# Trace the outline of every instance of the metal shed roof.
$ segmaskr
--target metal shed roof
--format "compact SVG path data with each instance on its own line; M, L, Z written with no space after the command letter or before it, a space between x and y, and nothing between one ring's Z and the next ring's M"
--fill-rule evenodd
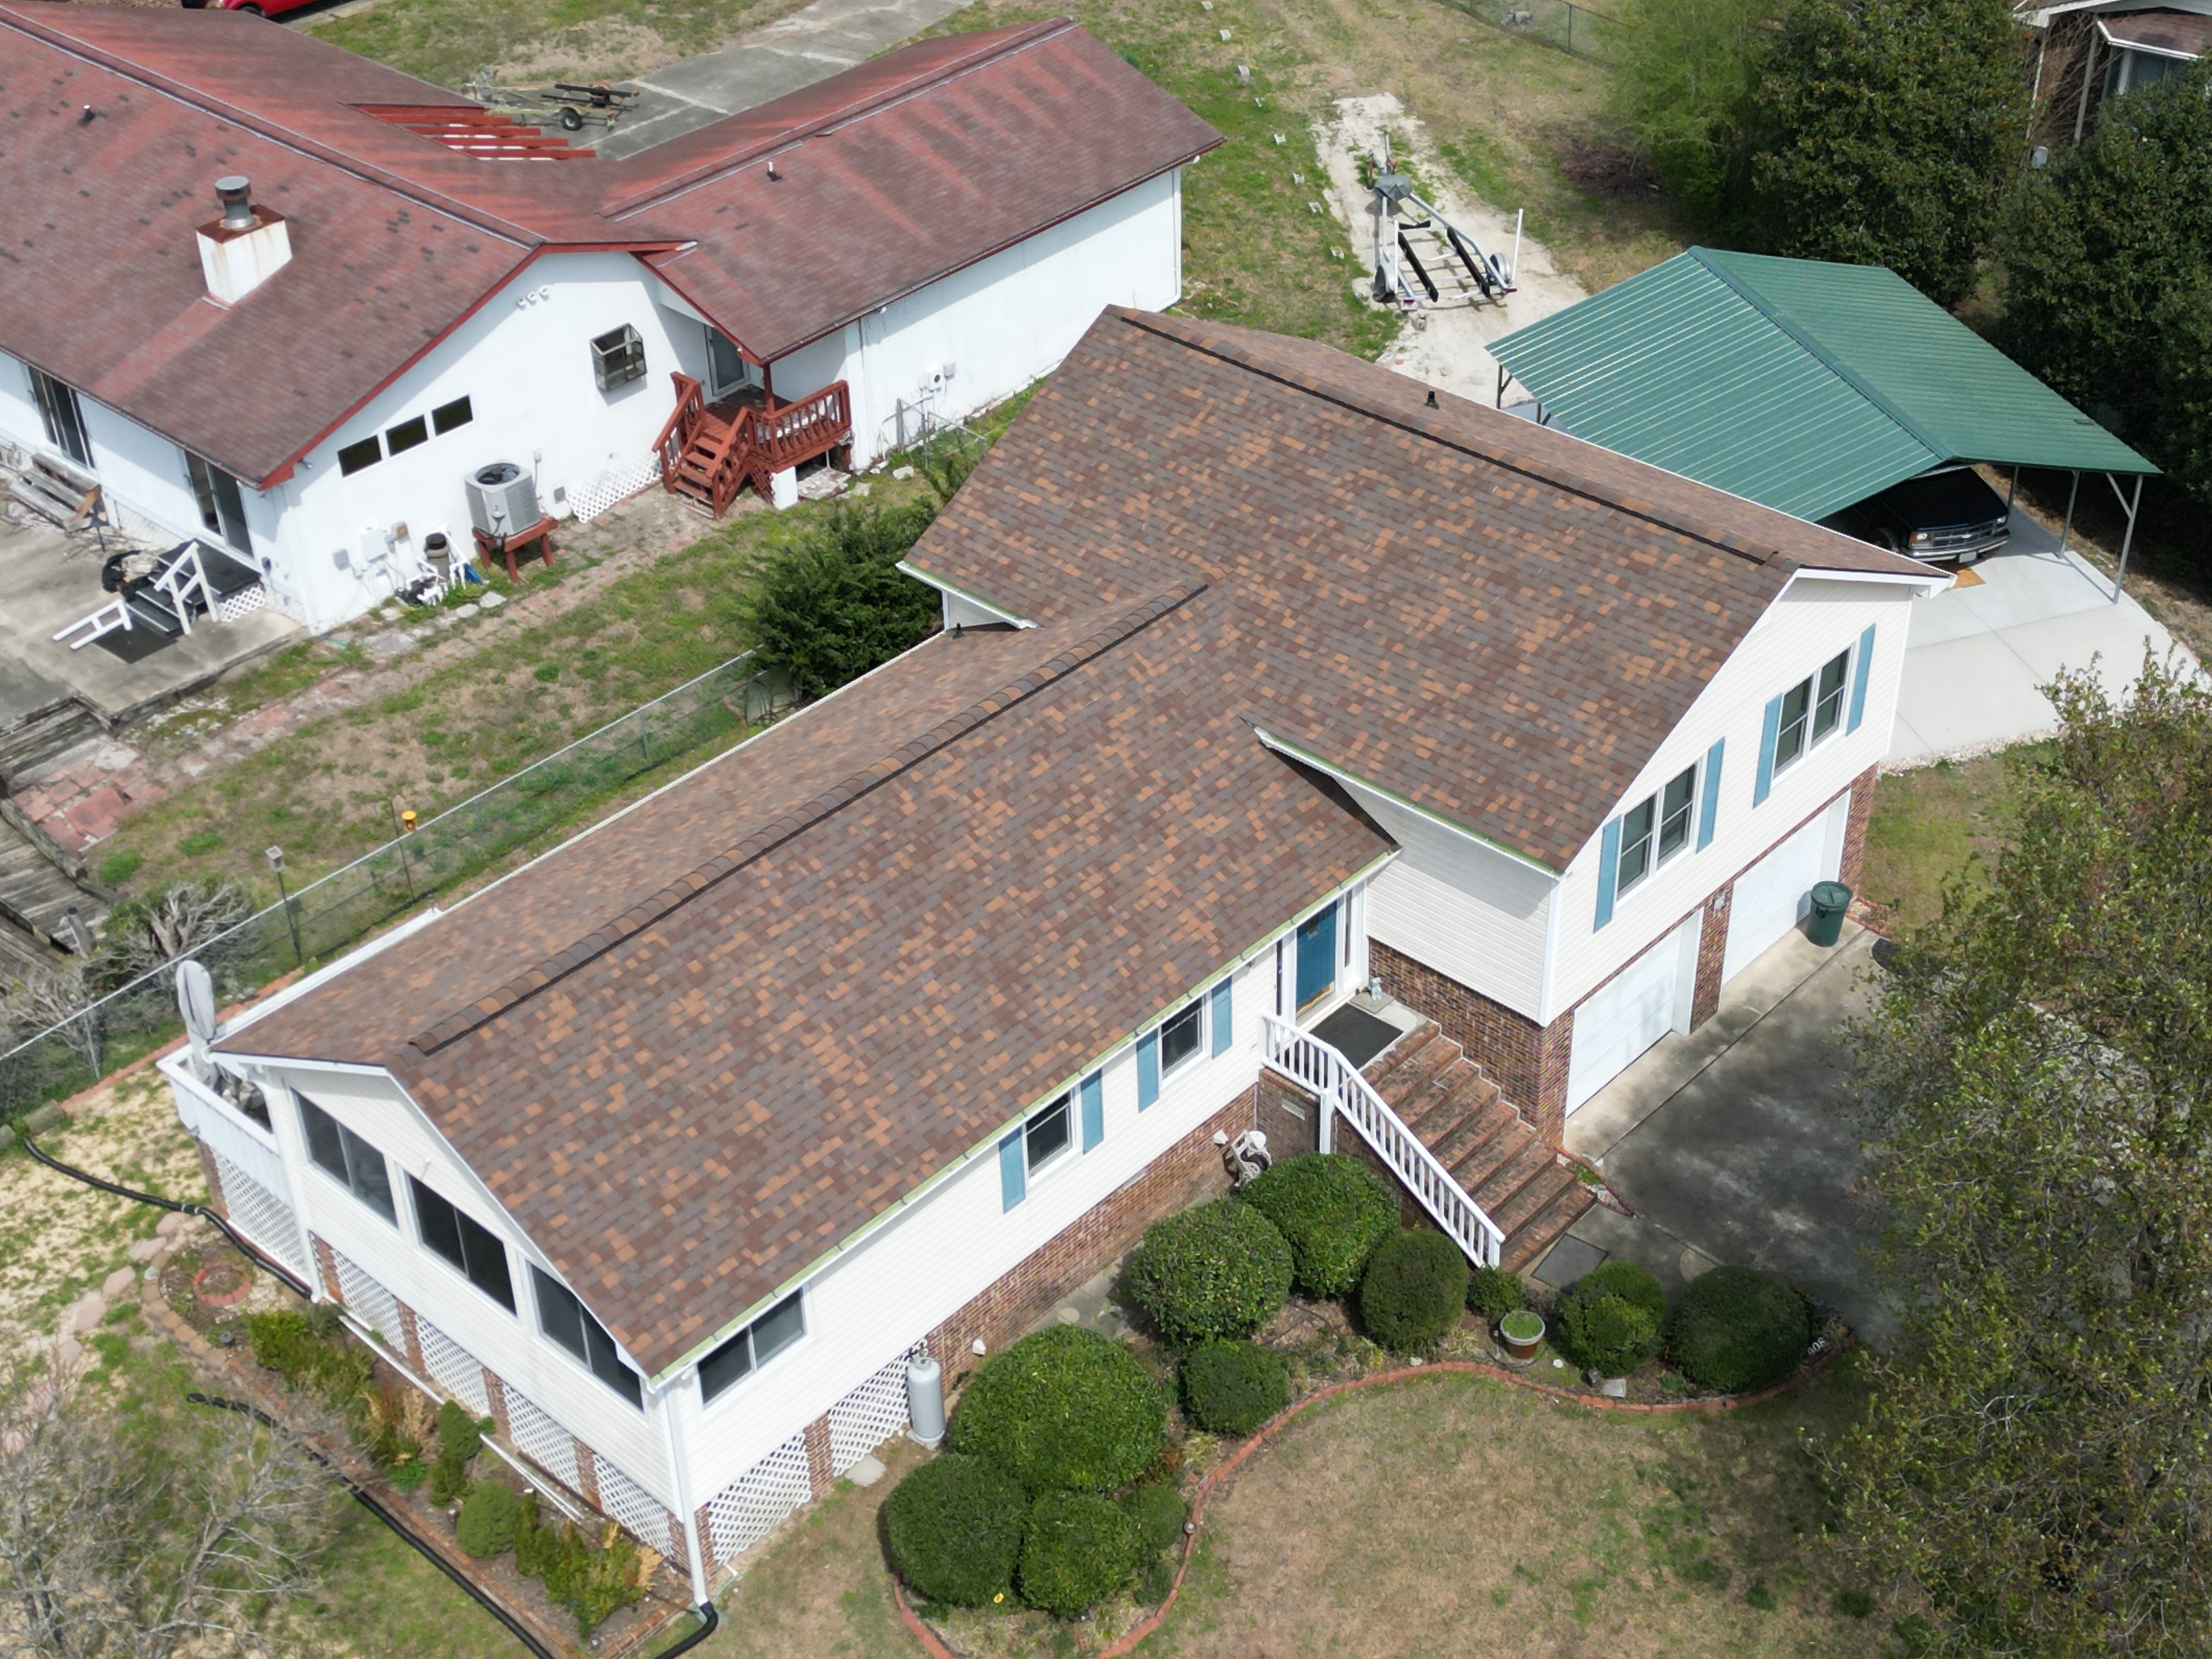
M1805 519L1817 520L1904 479L1958 460L2126 474L2159 470L1887 268L1796 260L1695 248L1492 344L1491 352L1535 396L1553 422L1583 439Z

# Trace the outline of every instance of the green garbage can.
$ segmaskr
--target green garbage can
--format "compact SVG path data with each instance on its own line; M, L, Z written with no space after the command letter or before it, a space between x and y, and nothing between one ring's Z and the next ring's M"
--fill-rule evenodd
M1853 890L1841 883L1823 881L1815 884L1811 890L1811 908L1807 935L1814 945L1825 947L1837 945Z

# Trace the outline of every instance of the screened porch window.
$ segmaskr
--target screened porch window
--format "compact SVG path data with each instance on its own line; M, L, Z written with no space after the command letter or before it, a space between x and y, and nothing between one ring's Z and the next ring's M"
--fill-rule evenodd
M474 1285L512 1313L515 1305L505 1246L492 1232L411 1175L408 1180L422 1243L464 1273Z
M805 1333L801 1292L794 1292L701 1361L700 1374L703 1401L708 1401L793 1345Z
M574 1294L533 1264L530 1271L540 1328L545 1335L587 1365L596 1376L635 1407L641 1407L641 1378L623 1362L607 1331Z
M359 1200L397 1224L396 1206L388 1170L381 1152L303 1095L298 1098L309 1156L314 1164L349 1189Z

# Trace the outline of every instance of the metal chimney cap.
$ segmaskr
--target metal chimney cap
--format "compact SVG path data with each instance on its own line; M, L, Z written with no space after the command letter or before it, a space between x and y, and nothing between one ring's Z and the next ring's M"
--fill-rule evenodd
M228 175L217 179L215 189L223 210L222 222L226 228L241 229L251 228L257 221L250 199L250 181L245 175Z

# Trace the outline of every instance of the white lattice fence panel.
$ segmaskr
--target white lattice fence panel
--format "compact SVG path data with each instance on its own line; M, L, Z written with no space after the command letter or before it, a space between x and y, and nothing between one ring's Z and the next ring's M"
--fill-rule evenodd
M481 1418L489 1413L490 1403L482 1364L432 1322L417 1316L416 1326L425 1367L431 1379Z
M907 1359L902 1355L832 1406L827 1413L833 1471L840 1475L908 1425L909 1417L906 1378Z
M781 1521L808 1500L812 1492L804 1434L794 1435L708 1502L708 1548L716 1562L727 1562L767 1534Z
M595 1458L595 1474L603 1511L618 1522L639 1540L661 1554L682 1553L682 1545L674 1534L671 1515L663 1505L605 1457Z
M379 1281L335 1249L331 1252L337 1272L343 1299L348 1310L375 1329L392 1349L404 1352L405 1338L396 1298Z
M511 1437L519 1450L573 1491L581 1492L581 1483L574 1437L532 1402L509 1386L505 1395Z
M657 452L607 469L573 490L568 501L578 520L587 523L659 479L659 458Z
M262 584L255 583L218 599L215 606L217 620L226 623L233 622L265 607L269 602L268 590Z
M245 1235L304 1280L311 1278L310 1267L303 1250L295 1213L289 1205L218 1152L214 1156L229 1219Z

